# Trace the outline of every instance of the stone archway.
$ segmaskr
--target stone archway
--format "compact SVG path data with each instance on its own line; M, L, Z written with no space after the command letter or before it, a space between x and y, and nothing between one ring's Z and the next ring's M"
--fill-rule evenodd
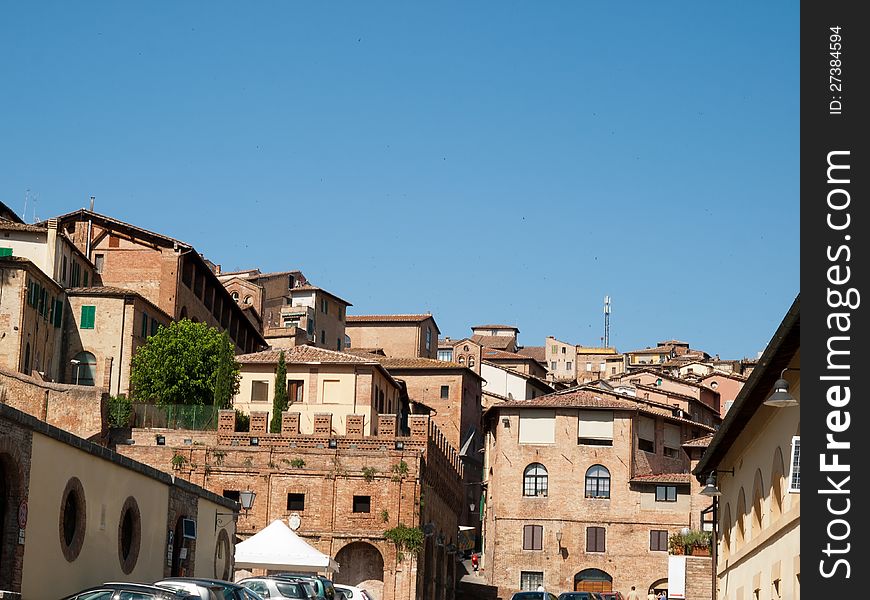
M661 592L664 592L667 596L668 590L668 578L663 578L653 582L649 587L649 591L657 595Z
M574 591L608 592L612 591L612 576L601 570L592 568L581 571L574 575Z
M335 583L359 587L370 592L375 600L381 600L383 596L384 578L384 559L379 549L367 542L353 542L340 549L335 558L341 567L334 579Z

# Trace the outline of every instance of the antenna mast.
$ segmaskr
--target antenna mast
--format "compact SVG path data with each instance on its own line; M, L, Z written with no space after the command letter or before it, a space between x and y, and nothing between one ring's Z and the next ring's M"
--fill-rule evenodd
M611 303L611 299L609 295L606 295L604 299L604 346L609 348L610 344L610 323Z

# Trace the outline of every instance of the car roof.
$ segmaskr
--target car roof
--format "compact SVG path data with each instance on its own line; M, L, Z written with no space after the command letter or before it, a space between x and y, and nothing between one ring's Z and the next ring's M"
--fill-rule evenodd
M150 584L134 582L121 582L109 581L77 591L64 597L74 597L92 591L96 591L102 589L108 589L138 591L158 592L170 596L174 595L179 598L191 598L190 594L154 584Z

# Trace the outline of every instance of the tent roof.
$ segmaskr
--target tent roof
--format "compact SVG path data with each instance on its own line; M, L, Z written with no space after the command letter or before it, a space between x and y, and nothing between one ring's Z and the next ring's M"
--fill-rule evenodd
M340 567L337 562L310 545L294 532L281 519L276 519L261 531L244 541L237 544L235 548L235 567L239 569L262 568L268 569L313 572L323 571L338 572Z

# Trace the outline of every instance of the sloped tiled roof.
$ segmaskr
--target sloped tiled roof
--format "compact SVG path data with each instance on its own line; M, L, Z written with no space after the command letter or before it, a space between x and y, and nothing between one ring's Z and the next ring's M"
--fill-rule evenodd
M528 346L517 349L517 353L531 358L543 364L546 360L546 350L544 346Z
M57 217L58 222L64 222L74 217L83 220L91 220L99 224L104 223L127 229L162 242L165 245L171 245L175 243L188 248L193 248L190 244L174 238L148 230L102 214L83 209L80 209Z
M297 286L288 290L288 293L291 293L299 291L318 291L323 293L331 297L348 306L352 306L351 303L341 298L330 292L319 287L308 284ZM263 277L261 275L258 279ZM348 319L351 317L345 317Z
M689 473L660 473L658 474L652 474L636 475L629 481L633 483L660 483L683 484L690 484L693 476Z
M502 349L503 350L515 344L515 340L513 337L505 336L494 336L474 335L469 339L485 347L490 348Z
M684 447L695 447L706 448L712 440L714 434L711 433L700 437L692 439L686 441L681 445Z
M487 324L483 325L471 326L471 330L480 329L506 330L515 330L519 333L519 329L515 326L499 324Z
M626 351L625 354L668 354L672 352L672 348L656 347L658 348L647 348L643 349Z
M284 349L285 363L330 363L353 364L371 364L377 362L371 359L344 352L329 350L307 345ZM254 353L238 355L235 359L242 364L261 363L266 364L277 363L281 349L273 349Z
M499 407L510 408L591 408L637 410L639 404L631 400L621 398L613 395L596 393L590 390L574 389L550 394L527 400L512 400L498 405Z
M484 347L481 352L482 359L497 360L501 359L506 360L535 360L530 357L520 354L497 349L498 348L490 348Z
M483 360L482 363L487 365L517 376L528 381L535 381L545 386L550 389L554 389L550 383L534 375L524 373L508 367L491 362L487 360Z
M433 318L431 314L395 314L391 315L347 315L346 318L347 323L358 323L403 322L421 322L429 318Z

